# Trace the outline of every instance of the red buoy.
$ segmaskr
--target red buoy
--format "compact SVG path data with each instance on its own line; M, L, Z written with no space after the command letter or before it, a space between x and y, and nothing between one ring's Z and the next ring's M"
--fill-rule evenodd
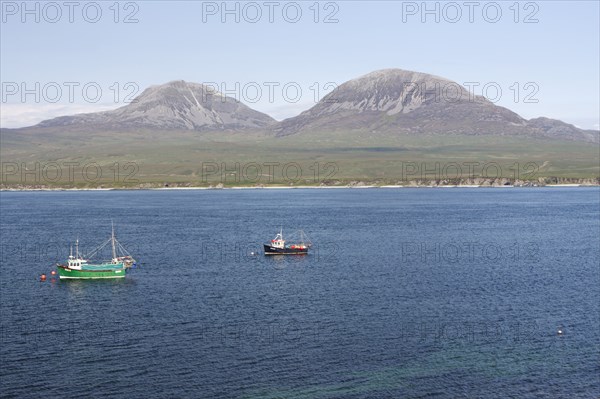
M52 272L51 270L51 275L56 275L56 271L54 269Z
M46 276L47 275L43 274L40 276L40 280L42 281L45 281L46 280Z

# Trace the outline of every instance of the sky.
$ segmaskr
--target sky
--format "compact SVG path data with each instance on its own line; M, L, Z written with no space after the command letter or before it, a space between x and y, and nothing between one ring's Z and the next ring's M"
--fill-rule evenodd
M446 2L396 1L265 1L252 2L192 1L70 1L43 2L1 1L0 33L1 127L23 127L56 116L113 109L123 106L149 86L179 80L208 84L254 108L279 120L296 115L309 108L337 85L375 70L397 68L434 74L468 86L472 91L516 112L527 119L542 116L563 120L582 128L599 129L600 111L600 10L598 1L468 1Z

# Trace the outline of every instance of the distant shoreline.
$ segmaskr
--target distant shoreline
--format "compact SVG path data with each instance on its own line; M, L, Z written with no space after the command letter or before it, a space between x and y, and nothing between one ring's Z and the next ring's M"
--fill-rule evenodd
M132 188L122 187L98 188L1 188L0 192L51 192L58 191L62 192L69 191L168 191L201 190L211 190L215 191L224 190L284 190L307 189L390 189L438 188L440 189L451 188L481 188L485 189L490 188L539 188L550 187L554 188L575 187L600 187L600 185L580 184L545 184L547 185L524 186L505 185L503 186L466 185L373 185L351 186L275 186L253 187L243 186L221 187L139 187Z

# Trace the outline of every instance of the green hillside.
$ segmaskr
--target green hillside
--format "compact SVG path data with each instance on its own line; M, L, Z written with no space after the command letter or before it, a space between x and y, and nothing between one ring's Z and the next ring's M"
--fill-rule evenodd
M52 132L29 134L3 131L0 154L2 161L2 182L4 187L20 185L43 185L51 187L138 187L145 184L154 186L175 185L208 186L222 183L226 186L265 185L344 185L354 181L381 184L394 184L420 180L447 180L451 183L473 177L494 178L499 177L535 181L541 178L558 177L564 180L597 178L600 174L599 145L572 141L494 136L411 135L399 136L350 132L320 132L274 138L260 133L204 133L184 131L166 132L106 132L92 135Z

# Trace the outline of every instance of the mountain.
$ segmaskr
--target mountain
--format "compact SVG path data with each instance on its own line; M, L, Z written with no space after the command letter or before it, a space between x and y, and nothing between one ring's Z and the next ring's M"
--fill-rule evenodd
M162 130L238 130L252 128L261 128L276 122L271 117L250 108L235 99L214 91L205 85L180 81L174 81L161 85L147 88L129 104L111 111L64 116L43 121L34 127L51 128L56 127L81 129L86 131L107 130L128 130L139 129Z
M38 135L90 133L89 138L98 134L109 135L113 132L132 132L139 135L145 132L184 131L259 131L278 137L307 134L325 135L339 131L339 136L347 138L353 135L384 135L393 137L433 135L504 136L567 140L581 142L599 143L600 131L584 130L558 120L539 118L527 120L506 108L498 106L481 96L474 95L456 82L429 74L396 69L386 69L373 72L343 83L312 107L299 115L280 122L204 85L182 81L175 81L147 88L129 104L111 111L64 116L44 121L32 127L17 129L2 129L3 135L23 133Z
M351 131L400 135L410 134L471 135L529 136L592 142L598 142L599 135L597 131L583 130L563 122L546 118L527 120L506 108L498 106L481 96L473 95L462 86L450 80L428 74L397 69L385 69L368 74L341 84L310 109L295 117L287 119L273 126L274 132L278 137L308 132Z
M527 120L528 127L535 129L542 135L554 138L559 138L578 141L585 141L598 143L599 132L594 130L586 130L580 129L571 124L566 123L558 120L542 117Z
M111 111L60 117L44 121L35 126L17 129L0 129L0 155L5 165L0 181L0 187L152 187L166 185L252 185L275 182L287 186L294 184L351 184L363 181L390 184L424 178L423 184L431 184L429 172L441 165L487 165L492 162L501 178L523 179L538 185L538 178L549 178L552 183L564 178L597 182L599 171L599 131L582 130L570 124L546 118L526 119L479 96L474 96L455 82L428 74L392 69L374 72L342 84L310 109L295 117L279 122L236 101L199 84L176 81L146 89L130 104ZM298 180L292 179L286 169L291 164L299 171ZM488 169L473 170L473 176L485 177ZM90 165L98 172L93 179L87 172ZM414 173L406 170L406 163L418 166ZM204 167L209 162L211 173Z

